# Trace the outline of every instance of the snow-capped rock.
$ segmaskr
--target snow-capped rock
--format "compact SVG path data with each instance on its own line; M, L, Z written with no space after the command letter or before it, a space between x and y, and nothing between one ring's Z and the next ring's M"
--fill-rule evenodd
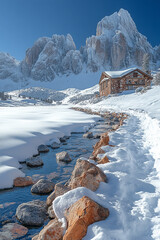
M63 65L62 60L65 58L66 54L72 50L75 50L76 48L75 44L70 34L67 34L67 36L62 35L58 35L54 34L51 38L41 38L37 41L35 43L32 48L31 48L27 50L25 59L23 61L21 66L22 72L28 76L30 76L35 80L46 81L50 81L54 79L56 75L63 74ZM76 73L77 69L78 69L76 63L74 67L74 65L71 60L70 65L71 65L75 73ZM73 57L73 61L77 58L75 57L77 56Z
M26 57L23 62L22 67L23 72L30 73L30 75L33 79L43 81L50 81L59 76L63 75L78 74L85 68L87 72L97 72L100 68L109 69L119 69L128 67L132 65L136 65L141 66L144 53L149 53L151 60L155 59L156 51L149 43L146 37L139 33L135 24L128 11L121 9L110 16L104 17L97 25L96 36L89 37L86 41L86 46L81 47L80 51L75 49L76 47L71 35L63 36L65 35L53 35L52 38L41 38L35 43L33 47L27 50ZM28 69L26 72L26 65Z
M18 73L17 75L19 68L19 61L18 61L7 53L0 52L0 79L5 79L11 77L13 81L18 81Z
M113 14L109 16L104 17L97 25L96 37L95 35L87 39L86 48L87 48L88 58L87 65L91 70L95 69L99 69L102 64L104 68L118 69L125 68L131 65L136 65L141 66L144 53L149 53L152 60L154 53L153 47L148 42L146 37L139 33L133 20L128 12L124 9L120 9L120 11Z
M34 44L32 48L27 49L26 53L26 57L25 58L21 63L21 70L24 75L29 76L33 67L37 60L39 56L39 55L48 41L49 41L49 38L43 37L41 38L39 38Z
M69 51L68 51L62 62L62 64L64 72L74 72L72 73L77 74L81 72L82 70L82 57L80 51L76 50L71 50Z

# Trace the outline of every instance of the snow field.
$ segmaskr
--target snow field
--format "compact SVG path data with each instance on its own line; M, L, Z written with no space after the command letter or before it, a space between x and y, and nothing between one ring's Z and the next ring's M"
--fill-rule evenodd
M99 117L97 116L88 115L84 113L75 111L70 109L66 106L32 106L28 107L1 107L0 111L0 174L0 189L12 187L13 183L13 179L17 177L23 175L21 171L16 168L20 168L19 162L23 162L26 158L30 157L37 152L37 147L41 144L45 144L49 141L53 141L59 142L59 137L63 137L65 135L69 136L73 132L80 131L84 131L84 132L88 129L89 125L94 124ZM10 169L5 167L7 166L14 167L16 174L11 178L6 179L11 173ZM1 178L1 174L3 177L5 178Z

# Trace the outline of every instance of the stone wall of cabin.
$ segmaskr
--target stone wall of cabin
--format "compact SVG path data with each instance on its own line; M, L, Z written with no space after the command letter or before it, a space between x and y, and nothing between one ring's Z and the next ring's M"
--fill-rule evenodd
M109 80L107 81L103 81L105 82L100 83L99 88L100 96L109 96L107 95L111 94L111 81Z
M135 71L128 75L121 78L110 79L107 81L103 81L103 79L107 77L106 76L104 73L102 73L99 86L100 96L106 96L110 94L120 93L121 92L127 90L134 90L139 87L146 87L151 85L151 79L147 76L142 74L137 71Z
M100 79L100 80L99 88L100 96L106 96L110 94L111 94L111 84L110 80L108 81L101 82L105 77L106 79L106 76L103 72Z
M120 91L120 79L111 79L111 93L113 94L121 92Z

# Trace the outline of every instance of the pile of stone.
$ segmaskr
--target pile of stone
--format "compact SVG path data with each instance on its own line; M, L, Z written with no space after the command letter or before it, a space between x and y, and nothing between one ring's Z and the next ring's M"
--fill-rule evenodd
M106 219L109 215L109 210L101 206L88 197L85 196L76 202L69 208L65 211L65 215L67 222L67 229L63 237L63 229L60 222L59 222L54 213L51 205L54 199L59 196L62 195L72 189L79 187L85 187L95 192L99 186L100 182L107 182L107 178L105 174L94 164L89 162L89 161L78 159L75 166L70 179L66 185L58 184L55 185L54 192L49 195L47 199L46 204L48 207L48 214L53 220L50 221L37 236L31 239L34 240L39 240L43 239L54 240L52 239L59 240L63 239L66 240L72 239L76 240L80 240L86 235L88 226L96 221L100 221Z

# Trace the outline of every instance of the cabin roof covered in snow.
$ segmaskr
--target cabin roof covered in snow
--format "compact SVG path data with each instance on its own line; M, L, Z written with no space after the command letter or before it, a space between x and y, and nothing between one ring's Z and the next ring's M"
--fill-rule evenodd
M137 68L129 68L131 69L126 69L122 71L106 71L104 72L112 78L117 78L122 77L127 74L137 69L138 70Z
M153 79L153 77L149 74L145 72L138 68L134 67L135 68L131 68L119 71L106 71L102 72L105 73L107 77L114 78L112 79L116 78L120 78L127 75L128 74L134 71L137 71L144 75L150 77L148 78Z

